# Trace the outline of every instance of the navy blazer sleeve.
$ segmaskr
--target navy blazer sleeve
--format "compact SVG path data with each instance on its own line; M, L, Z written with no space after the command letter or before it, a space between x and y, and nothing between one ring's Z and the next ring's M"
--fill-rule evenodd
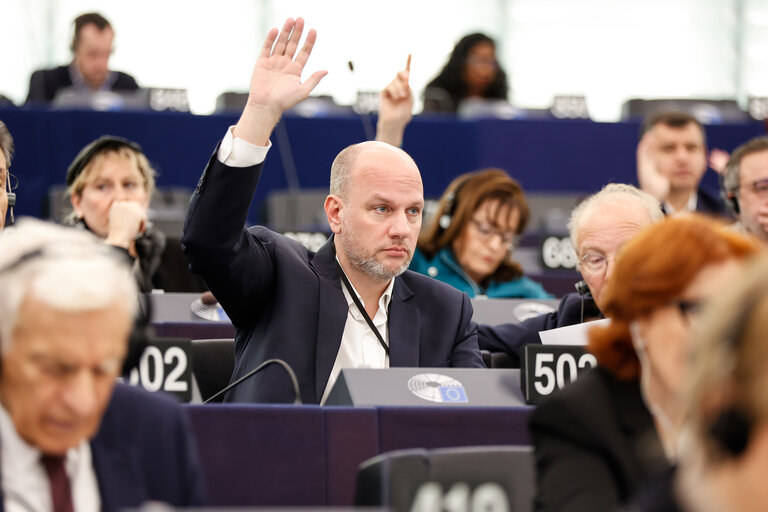
M591 298L586 298L583 305L581 295L574 293L570 293L563 297L556 312L546 313L519 323L510 323L493 326L487 325L480 325L478 329L479 348L495 352L506 352L519 367L520 361L520 351L524 345L542 343L538 332L565 326L581 323L583 318L601 315ZM582 304L585 309L582 318Z
M477 337L477 324L472 321L473 311L470 300L467 294L463 292L462 312L459 332L456 339L451 357L451 366L456 367L486 367L479 352Z
M176 507L190 507L205 505L205 494L203 474L199 463L196 444L186 416L180 405L168 397L125 385L117 384L99 430L91 443L93 462L99 486L103 511L117 511L126 508L134 508L148 501L160 501Z
M245 228L248 210L258 183L263 164L242 168L230 168L217 160L218 146L208 163L190 203L184 227L182 241L184 251L193 272L202 276L217 300L221 303L235 326L241 328L253 325L258 319L258 315L270 299L274 283L270 240L251 235ZM265 235L269 235L268 230L262 230Z

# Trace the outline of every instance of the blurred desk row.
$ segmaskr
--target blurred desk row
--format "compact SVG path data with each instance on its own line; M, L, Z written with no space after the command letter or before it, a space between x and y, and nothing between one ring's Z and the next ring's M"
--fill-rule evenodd
M488 408L410 407L349 408L335 407L265 405L187 405L187 409L198 442L211 506L352 506L358 464L371 457L392 450L421 447L428 448L480 445L530 445L527 421L531 409L527 407Z
M202 316L193 312L193 303L195 303L194 309L200 310L199 294L187 293L149 294L152 301L152 323L157 337L166 338L210 339L219 338L233 338L235 330L231 323L218 305L206 309ZM530 317L558 309L559 300L500 299L472 299L474 313L473 318L477 323L493 325L510 322L518 322ZM218 318L218 320L209 319L211 315Z
M519 180L527 191L589 193L609 182L635 182L635 148L638 138L638 123L599 123L586 120L467 120L416 116L407 129L403 146L421 168L426 197L438 197L451 180L460 173L486 167L501 167ZM40 216L50 187L64 182L65 171L79 150L87 143L104 134L120 135L139 142L159 172L158 186L194 187L211 154L228 127L238 121L235 115L197 116L185 113L62 111L25 109L0 109L0 120L6 123L16 141L16 152L11 170L19 179L17 215ZM264 200L269 192L289 188L327 188L331 163L336 154L345 146L365 139L364 121L359 116L307 118L286 115L278 126L249 219L251 223L264 222ZM750 138L765 133L764 124L755 123L706 126L709 146L730 150ZM709 173L704 184L715 191L717 184L714 173Z

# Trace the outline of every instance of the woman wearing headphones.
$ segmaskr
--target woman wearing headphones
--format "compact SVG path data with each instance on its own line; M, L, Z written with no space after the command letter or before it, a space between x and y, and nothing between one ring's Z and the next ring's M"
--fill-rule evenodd
M517 182L500 169L488 169L458 176L450 185L440 200L437 213L423 231L409 269L431 276L449 284L473 297L483 295L493 298L552 298L541 285L524 276L520 265L513 260L513 252L518 240L528 221L529 209L523 190Z
M590 330L588 350L596 356L598 366L544 402L532 413L530 427L534 443L537 472L536 511L578 511L613 510L625 502L669 462L676 460L682 410L677 399L685 375L692 328L701 321L699 305L713 297L742 272L742 261L761 250L756 242L733 232L714 220L693 214L671 217L642 231L626 244L617 258L602 309L611 323Z
M190 273L178 239L169 237L153 227L147 216L151 197L155 189L155 172L138 144L123 138L111 136L103 136L84 147L69 167L66 176L67 189L73 210L64 223L89 230L110 244L125 251L134 263L134 270L141 292L148 292L154 289L162 289L169 292L195 292L208 290L205 284L198 276Z

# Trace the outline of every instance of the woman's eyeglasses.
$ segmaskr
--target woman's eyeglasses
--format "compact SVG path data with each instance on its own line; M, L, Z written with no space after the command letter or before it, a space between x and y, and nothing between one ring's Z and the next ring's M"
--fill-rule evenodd
M494 236L499 236L503 244L510 249L510 250L519 245L522 237L512 232L503 232L487 223L479 221L475 219L469 219L475 228L478 235L485 241L490 241Z

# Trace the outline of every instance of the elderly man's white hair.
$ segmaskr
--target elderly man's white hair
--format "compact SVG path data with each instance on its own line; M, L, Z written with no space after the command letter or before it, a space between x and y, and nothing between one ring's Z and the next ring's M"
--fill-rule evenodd
M578 250L578 240L580 232L581 222L587 212L598 205L607 204L627 204L627 202L634 202L639 210L645 209L652 222L660 221L664 215L659 201L652 196L631 185L615 183L606 185L598 192L586 198L572 211L568 225L570 237L574 249Z
M53 309L65 312L83 312L101 309L117 304L122 305L131 319L136 313L138 304L136 284L128 265L116 250L88 232L31 219L22 219L12 229L6 230L0 238L0 338L3 350L8 349L18 318L19 308L26 298L30 297Z

